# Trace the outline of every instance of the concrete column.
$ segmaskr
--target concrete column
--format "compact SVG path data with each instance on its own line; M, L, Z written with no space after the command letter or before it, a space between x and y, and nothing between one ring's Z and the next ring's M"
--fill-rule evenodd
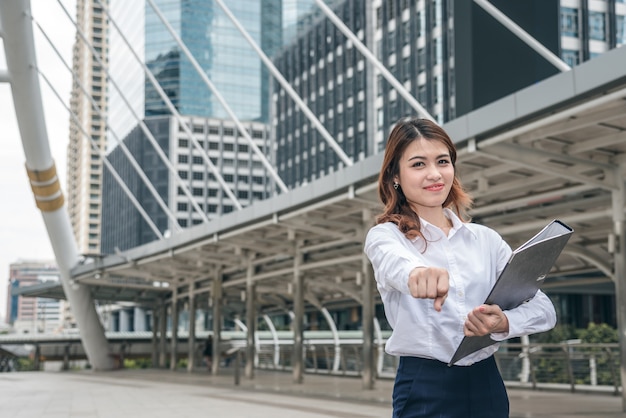
M304 321L304 289L303 276L300 267L303 262L303 255L300 250L299 245L296 245L296 249L294 257L293 298L294 296L294 317L292 322L293 326L294 338L292 363L293 377L293 382L299 384L303 383L303 375L304 371L303 358L303 335Z
M220 270L218 270L215 275L211 297L212 309L213 316L212 320L213 334L213 347L212 370L212 375L217 375L219 371L221 337L222 315L222 274Z
M256 348L255 343L256 317L257 317L255 300L256 298L256 290L254 280L254 267L252 264L253 257L249 257L248 261L246 283L246 320L247 326L246 349L246 355L245 376L250 379L254 379L254 372Z
M133 324L133 330L137 332L138 331L146 331L147 329L146 312L144 308L138 307L134 307Z
M616 300L618 329L620 348L620 371L622 387L626 381L626 226L626 217L624 212L624 208L626 204L626 186L623 175L618 174L617 178L621 179L618 189L612 192L612 206L615 240L615 247L613 256L615 277L615 294ZM626 391L622 390L622 410L626 413ZM626 164L622 164L621 173L626 172Z
M170 361L170 370L176 370L177 362L178 336L179 310L178 312L178 288L177 284L174 284L172 295L171 308L171 316L172 320L171 327L171 339L170 346L171 344Z
M119 331L122 332L128 332L130 329L129 315L128 308L126 308L122 307L119 312Z
M188 359L187 368L188 372L192 372L195 366L196 352L196 338L195 334L196 318L196 307L195 284L192 280L189 286L189 299L188 308L189 320L188 343Z
M363 299L362 314L362 322L363 344L362 351L363 355L362 362L362 385L363 389L374 389L375 374L374 351L374 286L373 271L367 256L363 253L362 272L362 295Z
M159 311L159 359L158 368L166 368L167 342L167 306L164 300L162 300Z
M151 318L152 322L151 326L152 334L151 360L152 368L156 367L159 359L158 352L158 324L157 305L152 305L152 314Z
M34 370L39 371L41 368L41 346L38 344L36 344L35 347L34 359L34 363L33 366Z

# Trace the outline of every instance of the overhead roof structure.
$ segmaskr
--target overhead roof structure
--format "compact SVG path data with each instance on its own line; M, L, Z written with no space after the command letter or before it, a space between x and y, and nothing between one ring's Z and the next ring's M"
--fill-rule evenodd
M527 240L551 220L558 218L576 230L546 284L546 290L612 292L615 275L614 256L619 239L614 229L616 218L624 214L623 199L626 153L626 48L619 48L449 122L443 126L456 143L459 151L457 166L463 183L475 199L472 218L493 228L514 248ZM359 303L364 236L380 208L377 195L377 178L383 155L378 154L290 192L226 215L208 224L198 225L168 238L113 255L88 260L71 271L75 283L93 287L95 298L115 299L107 289L117 288L140 301L146 295L160 296L176 287L180 297L192 282L196 293L210 292L212 282L218 272L223 275L224 306L236 311L242 309L248 268L252 267L260 311L289 310L295 253L304 255L298 269L305 275L307 302L316 307Z

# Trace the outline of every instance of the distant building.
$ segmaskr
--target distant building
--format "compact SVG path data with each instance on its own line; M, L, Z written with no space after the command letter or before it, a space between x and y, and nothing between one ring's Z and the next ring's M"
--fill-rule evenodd
M204 71L239 119L267 121L269 116L269 74L259 58L215 1L209 0L155 0L156 4ZM216 96L209 89L151 7L145 6L145 62L181 114L220 118L230 118ZM263 51L270 56L282 46L282 0L228 0L224 2ZM147 117L171 113L147 78L145 84L145 113Z
M333 10L358 38L439 123L444 123L555 74L560 71L471 0L345 0L332 3ZM417 113L324 14L313 12L303 19L302 29L292 43L275 55L274 63L348 156L357 161L382 151L390 128L400 117ZM626 8L625 1L563 0L491 0L494 5L546 47L572 66L626 42L624 23ZM272 148L275 153L278 173L288 186L294 188L341 168L344 164L281 87L275 82L272 98Z
M35 285L51 281L58 282L60 277L59 271L54 262L24 261L10 264L9 279L7 297L7 303L6 322L12 326L15 333L48 333L59 332L65 327L70 327L73 321L67 303L62 300L34 297L27 297L12 294L13 289Z
M70 136L67 151L67 208L80 254L96 253L100 252L102 163L98 151L93 149L90 140L95 143L96 148L104 152L106 148L106 129L108 94L108 79L105 71L96 59L90 47L84 43L81 37L77 33L73 51L72 69L78 76L78 80L73 81L70 102L70 108L79 121L70 118ZM76 15L78 26L92 45L104 65L108 64L108 20L99 3L93 0L77 0L76 5L77 10ZM94 102L99 111L95 109Z
M193 133L239 203L244 207L269 196L276 187L269 178L260 157L253 150L246 139L238 134L235 124L221 119L194 117L185 117L183 123L189 124ZM145 123L176 169L176 175L188 186L195 201L210 219L236 210L236 204L225 192L203 158L174 117L163 116L146 119ZM155 240L156 235L109 172L105 169L103 189L103 223L102 252L113 253L115 249L124 250ZM185 228L203 222L202 215L196 211L192 204L156 152L141 129L136 127L123 142L142 168L180 227ZM173 220L167 214L139 177L121 148L117 146L107 157L162 234L174 230ZM245 126L256 145L265 155L269 155L267 125L257 122L244 122Z

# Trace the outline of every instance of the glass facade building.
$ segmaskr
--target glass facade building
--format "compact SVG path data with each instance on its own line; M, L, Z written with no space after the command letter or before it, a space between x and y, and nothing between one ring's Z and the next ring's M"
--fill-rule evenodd
M218 170L226 184L243 207L248 206L254 201L267 198L274 186L269 180L261 159L253 150L246 139L239 135L234 122L214 118L184 117L182 122L192 127L192 134ZM225 192L196 147L173 116L156 116L145 120L145 124L176 170L176 174L188 187L193 198L211 220L236 209L235 203ZM103 181L103 192L106 197L103 202L103 224L107 226L102 233L102 252L108 254L115 253L116 249L125 250L153 241L158 238L107 169ZM124 144L137 161L180 227L185 228L202 223L204 218L195 210L189 199L165 164L159 157L141 127L136 127L124 140ZM174 229L172 222L153 195L137 174L120 146L109 152L108 159L158 229L163 234ZM269 152L267 145L269 133L267 125L259 122L245 122L245 128L250 134L255 144L266 156Z
M268 120L268 102L270 78L261 60L220 7L213 0L156 0L155 4L187 47L239 120ZM216 96L204 82L152 8L147 5L145 11L145 62L181 114L207 117L230 118ZM270 57L282 44L282 0L238 0L225 2L227 6L258 45ZM145 116L171 114L150 82L146 80L145 89Z
M560 0L560 31L561 57L569 66L574 66L609 50L626 44L626 31L625 27L626 15L626 0Z
M471 0L344 0L332 4L333 10L378 59L440 124L453 119L558 73L559 70ZM324 15L312 13L300 19L298 36L275 57L275 64L345 152L355 161L383 151L390 128L399 118L417 113L380 73ZM626 3L614 0L491 0L492 4L553 53L573 65L624 43ZM342 167L342 162L277 83L273 95L273 147L278 173L289 187L297 187Z

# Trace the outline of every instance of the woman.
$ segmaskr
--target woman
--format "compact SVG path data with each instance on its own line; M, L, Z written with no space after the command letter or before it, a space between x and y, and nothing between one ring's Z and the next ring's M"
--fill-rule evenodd
M480 336L488 334L497 341L552 329L557 322L553 303L541 291L531 300L515 309L503 311L496 305L482 304L512 253L511 249L496 232L484 226L467 222L466 214L472 200L464 190L455 172L456 148L446 132L434 122L425 119L407 118L399 121L390 133L379 178L379 195L385 209L366 237L365 251L372 264L387 318L394 331L386 344L386 353L400 357L393 393L393 417L455 417L464 418L509 417L509 403L505 387L493 357L497 344L482 349L460 360L451 367L447 365L464 336Z

